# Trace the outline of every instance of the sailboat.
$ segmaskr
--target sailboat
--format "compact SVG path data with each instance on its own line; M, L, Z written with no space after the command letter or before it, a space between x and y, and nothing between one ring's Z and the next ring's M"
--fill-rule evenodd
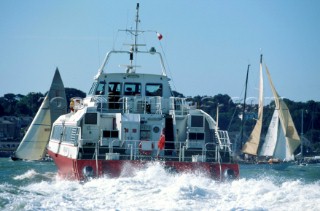
M44 99L41 105L28 130L22 140L17 149L12 156L11 155L12 160L42 160L46 153L46 147L50 137L52 123L61 115L66 113L66 98L64 86L59 72L58 68L57 68L54 75L50 89Z
M267 74L274 97L276 107L274 112L272 118L271 122L269 126L265 141L262 146L259 154L260 156L271 157L275 159L278 159L282 161L290 161L294 160L294 151L299 147L300 143L300 138L293 122L291 115L287 106L284 101L279 95L276 90L271 79L270 73L266 65L266 70Z
M276 106L274 113L267 132L265 140L261 147L259 148L261 139L261 135L263 114L263 84L262 61L262 54L260 60L260 74L259 97L259 103L258 118L254 128L247 141L243 147L242 152L249 155L257 156L259 163L265 163L263 161L270 164L280 163L284 161L290 161L294 160L294 152L300 144L300 139L287 106L283 100L279 95L276 90L273 84L270 73L266 65L265 67L267 75L274 98ZM261 162L261 158L265 159Z

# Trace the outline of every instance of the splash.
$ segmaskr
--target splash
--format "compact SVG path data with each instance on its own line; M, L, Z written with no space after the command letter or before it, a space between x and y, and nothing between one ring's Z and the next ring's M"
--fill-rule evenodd
M29 179L34 177L39 174L33 169L32 169L30 170L29 170L25 173L21 175L16 176L12 179L16 180L20 180Z
M320 202L320 181L309 183L296 179L283 179L279 181L279 177L262 175L258 178L241 179L222 183L203 176L200 172L195 174L174 174L169 172L158 163L154 163L144 169L138 170L134 172L129 176L130 166L128 166L127 173L123 174L120 178L110 178L107 176L98 179L94 179L82 184L76 181L72 181L62 180L57 177L53 177L48 181L35 182L18 188L16 192L12 193L12 187L4 186L7 191L1 193L0 198L7 197L2 208L6 210L56 210L57 206L61 210L177 210L316 210ZM36 175L37 173L30 170L19 177L30 175Z

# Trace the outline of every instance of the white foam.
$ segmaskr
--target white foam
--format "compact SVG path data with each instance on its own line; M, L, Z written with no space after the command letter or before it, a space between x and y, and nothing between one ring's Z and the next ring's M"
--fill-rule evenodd
M17 180L21 180L33 178L35 176L39 174L33 169L32 169L30 170L29 170L25 173L21 175L16 176L12 179Z
M130 178L126 175L119 178L110 178L106 177L92 180L82 184L76 181L68 181L56 179L34 183L21 188L21 194L17 197L12 197L10 203L10 207L28 210L151 210L245 210L318 210L320 202L320 182L306 184L298 180L286 181L280 182L272 178L246 179L235 180L231 182L221 183L205 177L200 174L171 174L165 171L160 164L155 163L145 169L134 172ZM34 174L34 171L28 171L25 176ZM19 178L23 178L22 174Z

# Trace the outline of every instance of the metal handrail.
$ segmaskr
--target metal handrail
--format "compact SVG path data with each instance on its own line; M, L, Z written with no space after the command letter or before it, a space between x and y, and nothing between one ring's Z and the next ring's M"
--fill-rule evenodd
M97 106L97 110L102 113L107 112L116 111L126 113L141 113L162 114L164 111L169 112L169 110L173 110L177 115L184 115L188 113L190 109L189 105L185 102L185 98L172 97L168 100L162 100L166 98L154 96L129 96L113 95L109 96L105 95L96 95L91 97L91 101ZM114 97L114 99L119 99L116 101L110 100L110 97ZM179 104L175 104L175 102L179 102Z
M202 156L202 162L208 159L212 159L212 162L220 162L221 156L219 156L219 151L217 146L212 150L207 149L208 144L217 145L213 143L208 143L205 145L205 149L193 149L193 154L189 155L186 154L187 148L184 142L178 142L175 144L179 144L179 148L176 149L177 155L165 155L167 151L175 151L171 149L164 149L162 154L157 158L157 147L154 147L157 145L157 141L151 141L153 147L149 154L142 153L142 151L147 151L140 148L139 144L141 143L141 140L126 140L127 144L118 147L114 147L114 142L120 140L112 140L108 146L109 150L108 153L112 154L118 152L114 150L124 150L128 152L125 154L119 154L119 156L129 156L130 160L145 159L174 159L181 161L191 161L194 156ZM102 147L96 146L100 143L98 142L95 147L95 153L92 155L97 159L99 156L99 151ZM207 156L208 152L213 152L215 156L208 158Z

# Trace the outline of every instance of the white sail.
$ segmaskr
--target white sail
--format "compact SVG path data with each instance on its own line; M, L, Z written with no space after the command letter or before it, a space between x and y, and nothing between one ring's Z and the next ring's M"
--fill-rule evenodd
M275 158L284 161L289 161L294 159L294 157L293 153L291 154L289 149L288 142L286 139L284 132L282 128L281 124L278 124L278 137L276 146L274 152L273 158ZM280 118L278 120L280 123Z
M292 119L291 115L287 106L283 100L279 96L279 95L275 89L268 69L266 65L266 71L274 97L275 103L278 110L279 115L278 118L280 122L278 135L277 144L274 154L274 158L278 158L284 160L293 160L294 158L294 152L300 144L300 138L297 132Z
M275 110L274 112L269 126L268 129L265 140L260 150L259 155L260 156L268 156L273 157L277 142L278 138L279 117L279 115L278 110Z
M49 105L49 100L48 96L46 96L36 115L31 124L28 130L20 144L15 153L15 158L19 159L30 160L39 160L43 158L45 148L47 144L51 129L51 125Z
M243 147L241 152L252 155L257 155L257 153L260 141L261 131L262 127L263 111L263 82L262 63L262 56L261 54L260 65L260 71L259 90L259 102L258 107L259 105L258 112L258 118L254 128L247 141Z
M35 160L40 160L44 157L46 150L46 146L49 140L51 129L52 123L61 115L66 113L66 98L64 88L59 71L56 69L54 77L49 91L41 105L28 130L16 151L12 159Z

